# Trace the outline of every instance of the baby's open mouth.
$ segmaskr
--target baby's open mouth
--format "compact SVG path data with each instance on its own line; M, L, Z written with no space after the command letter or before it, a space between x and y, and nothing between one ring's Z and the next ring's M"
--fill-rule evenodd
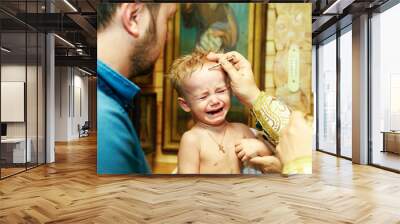
M218 113L222 111L223 109L223 107L220 108L212 111L208 111L207 114L213 115Z

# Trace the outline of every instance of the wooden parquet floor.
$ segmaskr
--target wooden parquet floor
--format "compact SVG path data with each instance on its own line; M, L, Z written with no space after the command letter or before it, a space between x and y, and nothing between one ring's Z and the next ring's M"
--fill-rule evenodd
M39 167L24 173L0 181L0 223L374 223L400 223L400 175L368 166L352 165L350 161L339 159L319 152L314 155L314 174L307 176L297 176L286 178L279 175L253 176L225 176L175 177L159 175L154 177L132 176L97 176L96 171L96 139L92 137L67 144L58 144L56 148L56 163Z

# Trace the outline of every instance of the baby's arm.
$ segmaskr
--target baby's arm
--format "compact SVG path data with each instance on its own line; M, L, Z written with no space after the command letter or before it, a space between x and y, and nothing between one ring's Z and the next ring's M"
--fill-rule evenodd
M246 161L257 156L268 156L272 155L272 153L264 142L256 138L256 137L253 133L249 128L248 126L243 125L241 126L244 136L243 134L244 138L239 141L239 142L235 144L235 150L238 156L241 161Z
M197 139L198 139L196 135L190 132L186 132L182 137L180 143L180 145L178 155L178 173L181 174L198 174L200 171L200 163L199 150L198 143Z

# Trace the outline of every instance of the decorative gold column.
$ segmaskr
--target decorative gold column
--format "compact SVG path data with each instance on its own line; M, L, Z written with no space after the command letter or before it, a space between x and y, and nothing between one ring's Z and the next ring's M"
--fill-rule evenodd
M311 4L283 3L272 3L267 6L266 50L265 59L265 91L270 95L282 100L286 103L293 109L300 110L312 117L313 111L313 99L311 85L311 57L312 49L311 8Z

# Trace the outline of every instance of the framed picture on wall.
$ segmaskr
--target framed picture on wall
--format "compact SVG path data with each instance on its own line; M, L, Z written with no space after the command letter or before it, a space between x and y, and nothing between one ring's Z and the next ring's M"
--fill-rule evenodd
M169 71L171 65L174 59L184 55L191 54L197 47L207 51L217 51L221 52L237 51L246 57L250 62L254 68L254 72L256 81L259 85L260 79L260 68L261 48L262 40L260 38L264 28L265 19L262 15L263 8L262 4L243 3L183 3L178 5L177 12L173 21L169 25L169 31L173 33L173 41L167 45L166 52L165 70ZM170 81L166 78L164 82L164 103L165 107L164 116L163 150L177 150L182 134L193 126L194 124L190 114L185 112L178 106L177 97L177 93L172 87ZM231 100L231 107L227 117L229 121L235 122L250 123L249 111L233 96Z
M141 87L144 87L153 85L154 71L153 73L145 75L139 76L135 76L137 77L132 78L132 81L137 85Z
M157 119L156 94L156 93L150 92L141 93L140 100L140 131L139 135L141 142L142 148L146 154L154 153L156 149L156 137L157 125L156 127Z

